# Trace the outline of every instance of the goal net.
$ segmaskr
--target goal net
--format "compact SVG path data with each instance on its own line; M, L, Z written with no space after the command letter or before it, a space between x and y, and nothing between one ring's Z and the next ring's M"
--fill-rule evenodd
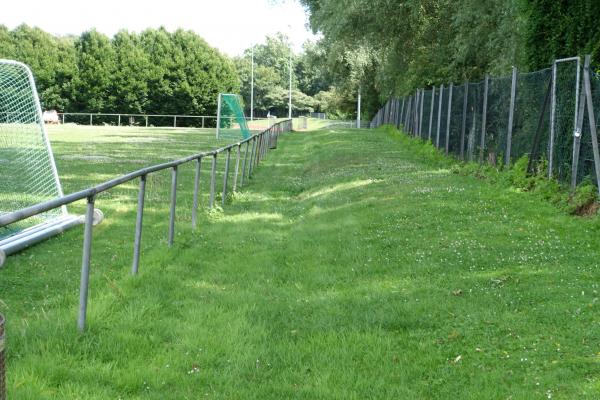
M26 65L12 60L0 60L0 175L1 179L0 190L0 215L2 215L46 201L62 195L61 188L49 141L43 124L41 109L32 73ZM10 241L28 231L39 231L40 224L47 224L51 221L63 220L69 217L63 207L27 219L4 227L0 227L0 252L5 251ZM0 266L2 263L3 254L0 254Z
M232 94L226 94L220 93L218 101L217 126L216 136L218 140L224 140L231 141L245 139L251 136L243 110L243 102L240 95Z

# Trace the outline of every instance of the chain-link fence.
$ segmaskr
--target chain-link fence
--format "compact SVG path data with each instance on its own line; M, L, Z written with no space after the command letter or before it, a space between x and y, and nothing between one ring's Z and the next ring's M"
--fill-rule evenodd
M496 77L486 76L483 81L444 85L426 90L420 89L410 96L390 99L377 113L369 125L373 128L386 124L392 124L412 135L428 141L447 154L451 154L462 160L486 163L500 167L509 166L524 155L529 158L529 171L540 173L540 165L545 168L544 173L574 187L585 180L598 183L600 160L598 153L595 117L600 109L600 76L591 70L588 56L583 67L579 56L555 61L550 68L533 72L519 73L515 67L511 75Z

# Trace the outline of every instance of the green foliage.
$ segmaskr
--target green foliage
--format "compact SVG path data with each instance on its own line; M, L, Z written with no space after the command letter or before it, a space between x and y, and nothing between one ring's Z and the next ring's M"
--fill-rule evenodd
M181 30L169 32L163 28L146 30L140 34L121 31L111 39L93 29L76 37L55 37L40 30L23 25L12 31L0 25L0 57L19 60L29 65L33 71L44 108L73 112L103 112L177 114L216 114L216 96L220 92L239 92L239 81L232 61L219 53L193 32Z
M333 76L333 83L340 88L349 87L356 83L356 76L364 76L371 86L363 88L366 114L373 115L391 95L405 95L419 88L446 83L482 80L485 73L500 75L508 74L513 64L523 70L534 70L549 66L551 59L591 52L600 63L600 30L597 20L600 10L600 3L596 0L430 0L419 1L357 0L351 2L340 0L301 0L308 10L312 29L323 34L322 44L327 50L327 62Z
M527 0L527 27L525 35L527 60L531 68L540 68L545 66L554 59L586 54L592 54L593 59L596 63L600 62L600 31L597 18L600 13L600 3L596 0Z

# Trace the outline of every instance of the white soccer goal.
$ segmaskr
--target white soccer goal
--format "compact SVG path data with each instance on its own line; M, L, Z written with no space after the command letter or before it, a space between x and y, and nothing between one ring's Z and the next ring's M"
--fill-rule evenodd
M22 63L9 60L0 60L0 215L7 214L63 195L49 140L44 127L41 108L33 76L29 67ZM0 267L4 262L6 255L13 253L62 231L81 222L79 217L68 215L66 208L63 207L5 227L0 228Z

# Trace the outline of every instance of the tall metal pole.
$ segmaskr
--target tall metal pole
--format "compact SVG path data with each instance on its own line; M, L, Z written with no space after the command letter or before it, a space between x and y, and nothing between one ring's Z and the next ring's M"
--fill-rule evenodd
M250 113L250 117L251 121L253 121L254 113L254 44L251 49L251 100Z
M361 124L361 89L359 85L358 92L357 109L357 113L356 128L360 128Z
M292 50L290 45L289 62L289 94L288 115L288 119L292 119Z

